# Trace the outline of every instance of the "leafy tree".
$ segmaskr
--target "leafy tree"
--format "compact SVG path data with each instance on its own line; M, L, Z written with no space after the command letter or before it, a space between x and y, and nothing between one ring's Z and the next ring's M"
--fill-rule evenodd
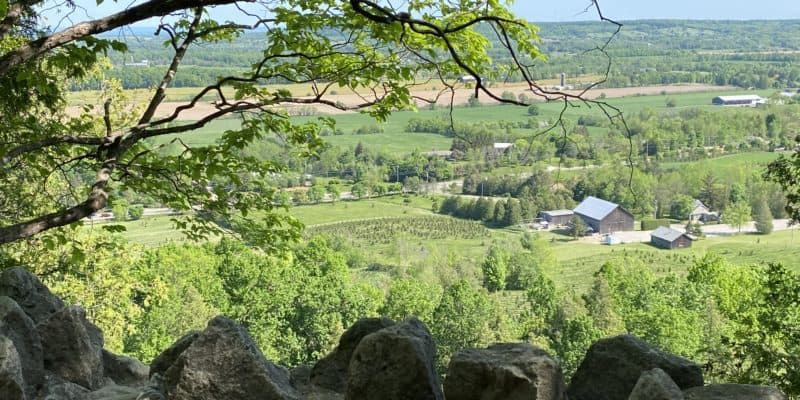
M690 196L684 195L677 195L675 197L670 205L670 217L681 220L685 220L689 218L689 214L693 211L693 200Z
M144 206L140 204L136 204L129 207L128 212L128 214L131 220L137 220L141 219L144 213Z
M742 226L751 219L751 207L745 201L739 201L728 206L725 210L722 216L724 222L732 226L737 227L738 231L741 232Z
M283 105L324 105L345 110L362 109L381 123L392 111L414 108L416 100L410 94L417 77L437 76L446 85L451 76L472 75L475 94L506 103L522 105L519 101L500 97L486 83L524 67L509 61L509 70L490 58L487 39L479 32L489 26L504 33L502 40L518 59L539 59L537 28L514 16L502 2L476 7L468 0L440 3L412 0L403 12L368 1L297 0L257 1L270 18L262 20L243 10L236 24L211 20L206 8L229 3L233 0L204 0L173 2L150 0L125 9L112 18L98 18L51 32L37 25L38 10L25 2L14 2L14 7L26 9L0 21L0 92L2 144L0 148L0 192L6 198L27 199L0 203L0 243L9 243L74 223L107 206L122 191L134 192L186 213L175 222L191 238L201 238L225 231L215 221L231 221L256 210L268 218L229 225L258 231L263 243L284 243L299 236L299 225L286 213L277 212L269 177L286 169L279 159L264 160L244 154L245 147L277 135L301 157L318 153L322 126L333 129L327 117L301 123L287 118ZM94 36L163 15L177 15L177 21L163 23L156 32L164 34L172 59L165 64L149 101L130 109L120 86L101 67L104 53L125 50L125 45L111 38ZM248 60L241 70L207 83L191 99L166 116L157 116L167 89L183 78L181 62L204 43L226 42L252 29L265 35L256 61ZM96 109L71 118L65 112L65 77L76 79L92 78L105 82ZM241 118L241 128L224 132L216 143L196 145L190 139L198 129L226 115ZM281 87L261 85L275 80L322 83L313 96L296 97ZM341 92L374 93L355 105L332 100L333 86ZM201 100L214 102L215 109L201 118L185 118L186 110L195 108ZM180 152L160 151L161 142L148 139L174 135ZM551 93L549 99L574 100L575 95ZM532 80L530 96L543 96L539 86ZM52 171L76 171L84 180ZM232 88L234 95L223 95L221 87ZM75 9L73 1L62 6Z
M433 314L439 303L443 290L439 285L422 282L415 279L406 278L394 281L390 288L384 305L380 312L383 315L394 320L403 320L411 316L415 316L430 325L433 321Z
M755 223L755 227L758 233L765 234L771 233L773 229L773 218L766 200L763 196L756 203L752 216Z
M585 236L585 235L588 230L588 226L582 218L578 216L574 216L570 222L569 230L569 234L575 239Z
M112 212L116 221L124 221L128 220L129 205L127 201L123 199L119 199L114 202L112 208Z
M434 311L431 329L437 348L438 367L444 368L454 352L466 348L484 346L490 343L503 333L498 331L499 326L496 317L496 306L486 292L472 287L468 281L460 280L444 290L441 301Z
M362 198L367 195L368 191L367 190L367 186L360 182L354 184L351 189L351 193L358 199Z
M495 245L490 248L482 266L484 287L490 292L495 292L505 289L509 266L508 268L509 255L506 251Z
M337 184L333 182L329 182L325 187L325 191L330 195L332 203L334 204L339 200L340 200L341 193Z
M315 185L310 188L307 192L308 199L314 203L318 203L323 200L326 192L324 188L319 185Z
M527 110L527 113L532 116L538 116L539 114L539 109L538 105L532 104L534 105L530 105Z

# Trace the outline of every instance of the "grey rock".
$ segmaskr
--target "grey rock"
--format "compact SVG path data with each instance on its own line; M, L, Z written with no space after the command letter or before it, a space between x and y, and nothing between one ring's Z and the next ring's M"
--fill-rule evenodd
M86 398L89 394L89 390L77 384L66 381L51 372L46 373L43 386L36 398L38 400L86 400Z
M173 365L175 361L199 336L201 332L195 331L191 331L179 339L154 359L150 364L149 373L151 378L157 374L163 376L169 367Z
M13 344L19 357L26 386L26 393L28 397L32 397L40 387L44 380L43 346L33 321L29 317L14 300L6 296L0 296L0 334L9 338Z
M435 346L427 327L417 319L413 317L403 322L365 336L360 342L353 353L348 370L348 378L345 399L355 400L368 399L397 400L401 399L430 400L439 400L443 398L440 382L434 366Z
M7 337L0 335L0 399L7 400L26 400L25 386L21 361L13 342Z
M164 376L164 387L168 398L172 400L197 399L237 399L241 400L256 399L270 400L299 399L300 395L291 385L288 371L269 362L256 346L244 328L229 319L222 317L216 317L208 323L207 328L184 350L167 370Z
M311 371L310 380L314 385L341 393L345 392L347 383L347 372L351 357L356 347L365 336L380 330L394 325L395 322L387 318L362 318L355 323L342 335L336 348L328 355L316 363Z
M102 353L103 357L104 376L113 380L117 385L134 386L144 385L148 382L149 374L149 368L139 361L129 357L114 354L104 349Z
M75 383L90 389L97 389L104 384L102 346L103 342L102 335L98 328L85 319L85 311L77 306L70 306L62 309L40 323L37 328L43 344L45 369L52 371L67 381Z
M701 369L697 364L685 359L662 351L647 342L630 335L621 335L615 337L599 340L590 347L585 358L571 380L567 393L570 400L624 400L628 398L642 372L658 368L667 373L680 389L704 385Z
M112 385L108 385L88 394L85 399L88 400L137 400L140 394L140 390L139 389L127 386Z
M664 371L659 368L656 368L642 373L627 400L683 400L683 395L680 389Z
M4 271L0 275L0 296L7 296L15 300L25 312L35 323L39 323L52 314L64 307L64 303L56 296L52 294L48 288L41 283L37 277L21 267L15 267Z
M683 392L685 400L786 400L787 398L781 391L773 387L750 385L728 384L716 384L700 387L696 387L687 389Z
M565 386L560 364L543 350L526 343L516 343L514 344L496 344L484 349L468 349L457 352L451 359L444 385L445 397L449 400L560 400L565 398Z

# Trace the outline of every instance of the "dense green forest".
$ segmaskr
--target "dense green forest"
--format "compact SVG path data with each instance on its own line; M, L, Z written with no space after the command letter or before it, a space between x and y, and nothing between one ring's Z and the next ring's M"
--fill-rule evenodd
M606 42L614 31L613 26L589 22L539 23L541 40L539 47L549 59L536 62L531 72L534 79L556 79L564 72L570 81L583 76L603 76L612 59L608 80L602 87L618 87L686 83L696 83L766 89L771 88L800 87L800 36L800 24L796 21L644 21L625 21L625 27L604 51L595 50ZM175 76L174 87L204 86L220 77L241 73L245 68L232 70L230 66L247 66L256 62L261 55L260 48L265 44L264 33L253 32L244 34L232 43L205 44L202 52L187 54L180 72ZM164 51L166 38L152 35L155 29L138 28L108 35L127 44L127 52L112 52L110 56L115 66L110 75L121 80L125 88L147 88L155 86L162 78L164 65L170 64L170 56ZM494 43L488 53L501 64L509 61L495 34L484 28L483 33ZM72 89L98 89L101 82L94 80L73 83ZM522 76L511 74L505 79L518 82ZM329 30L330 37L341 40L341 35ZM278 79L263 83L287 83ZM147 65L137 65L143 60L147 60Z

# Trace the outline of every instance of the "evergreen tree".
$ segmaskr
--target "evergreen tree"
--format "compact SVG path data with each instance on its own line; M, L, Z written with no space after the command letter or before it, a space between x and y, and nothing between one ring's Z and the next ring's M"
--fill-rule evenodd
M765 198L762 196L756 203L753 214L752 216L755 222L755 227L758 233L765 234L771 233L773 229L773 217L769 207Z
M513 226L519 224L521 221L521 209L519 201L512 198L508 198L505 202L504 206L505 210L503 218L503 226Z
M506 201L500 200L495 203L493 220L493 224L497 226L503 226L505 218L505 211L506 207L505 205Z
M577 216L574 216L571 221L570 227L569 229L569 233L573 238L577 239L585 235L588 229L588 227L581 217Z

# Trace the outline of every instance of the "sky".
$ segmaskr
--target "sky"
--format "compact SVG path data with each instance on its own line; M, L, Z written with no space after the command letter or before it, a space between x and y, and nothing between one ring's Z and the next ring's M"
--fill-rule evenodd
M656 19L724 19L735 20L758 19L800 19L800 0L609 0L598 0L604 15L615 20ZM520 17L537 22L555 22L597 20L597 14L590 0L516 0L512 8ZM141 0L121 0L117 2L106 0L99 8L96 4L96 0L77 0L74 2L83 8L70 16L70 20L63 23L77 22L89 19L102 17ZM229 19L238 14L232 7L228 6L216 10L213 15L221 19ZM48 10L49 21L51 25L56 25L64 15L63 10ZM143 26L157 26L157 21L151 20L136 25Z
M621 0L598 0L605 17L620 20L651 19L720 19L737 20L760 19L800 19L800 1L795 0ZM591 4L591 0L516 0L513 10L521 17L531 21L544 22L552 21L556 22L597 19L597 12L593 9L583 12Z

